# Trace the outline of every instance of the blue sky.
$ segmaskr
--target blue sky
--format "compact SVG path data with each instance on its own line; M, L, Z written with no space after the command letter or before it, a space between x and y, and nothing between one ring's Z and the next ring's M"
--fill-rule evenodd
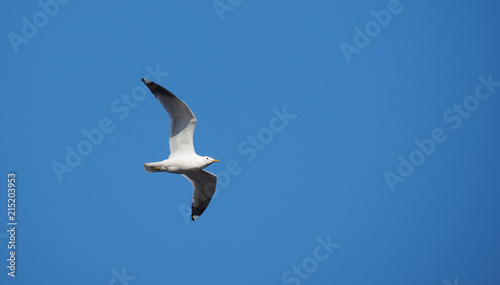
M0 200L0 284L418 284L498 284L500 257L499 167L500 43L497 38L500 21L500 4L496 1L465 2L449 1L244 1L106 1L45 0L5 3L1 13L0 57L3 66L0 122L3 133L0 159L4 185ZM197 153L221 159L206 169L219 176L218 191L204 214L195 222L188 221L185 210L191 203L192 185L180 175L145 173L142 164L168 158L168 116L140 80L146 76L167 88L188 104L199 120L194 139ZM7 174L16 174L16 278L8 277Z

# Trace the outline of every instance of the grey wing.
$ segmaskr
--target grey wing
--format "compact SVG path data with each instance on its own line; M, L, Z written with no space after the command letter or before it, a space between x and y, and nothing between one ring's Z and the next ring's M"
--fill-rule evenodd
M205 210L210 202L216 188L217 177L213 174L204 170L195 171L183 174L193 185L194 189L193 193L192 212L191 218L194 222Z
M155 96L170 116L170 132L169 143L171 155L169 156L175 156L186 153L194 153L193 136L197 121L195 116L186 104L165 88L149 80L143 78L142 80L145 84Z

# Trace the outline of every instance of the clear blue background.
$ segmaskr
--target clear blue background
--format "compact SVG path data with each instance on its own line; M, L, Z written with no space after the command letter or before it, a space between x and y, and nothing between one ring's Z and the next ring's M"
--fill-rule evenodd
M362 28L373 19L369 12L385 9L390 1L244 1L220 17L211 1L70 1L64 4L16 54L7 36L10 32L22 35L22 16L33 22L33 15L42 10L37 1L5 2L0 12L0 61L2 66L0 108L2 136L0 210L0 284L123 284L113 274L125 270L131 284L338 284L456 284L497 284L500 277L500 206L499 160L500 86L455 130L443 118L444 112L474 93L480 75L500 81L499 1L401 1L402 10L348 63L339 46L342 41L354 45L355 26ZM194 142L198 153L222 160L206 169L220 175L232 160L238 162L240 173L228 179L198 221L187 223L179 208L191 204L192 186L181 175L145 173L141 163L162 160L168 156L168 116L150 93L121 120L110 104L141 85L148 66L170 74L160 83L187 103L199 119ZM402 183L397 183L393 193L383 175L387 171L397 173L400 155L407 158L417 148L413 140L430 138L433 129L442 127L448 138ZM53 162L65 163L66 147L75 148L85 138L81 131L98 128L102 118L109 118L115 127L71 173L64 173L60 183L52 167ZM17 176L17 278L7 277L7 173L13 170ZM237 147L267 129L276 109L285 109L296 116L250 161ZM295 265L311 265L318 237L341 245L303 279L294 275L282 276Z

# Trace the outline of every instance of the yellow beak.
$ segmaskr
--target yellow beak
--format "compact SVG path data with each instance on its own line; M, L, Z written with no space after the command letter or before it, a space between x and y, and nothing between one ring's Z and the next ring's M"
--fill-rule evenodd
M218 159L214 159L213 162L219 162L219 160Z

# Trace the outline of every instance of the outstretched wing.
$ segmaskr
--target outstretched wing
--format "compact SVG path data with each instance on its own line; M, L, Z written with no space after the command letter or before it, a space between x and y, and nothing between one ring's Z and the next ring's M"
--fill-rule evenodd
M217 177L213 174L204 170L190 172L183 174L193 185L194 189L193 193L192 212L191 218L194 222L205 210L210 202L216 188Z
M172 157L188 153L195 153L193 143L193 136L197 121L194 115L187 105L169 91L161 86L149 80L143 78L142 80L159 101L170 116L170 134L169 143L171 152L170 157Z

